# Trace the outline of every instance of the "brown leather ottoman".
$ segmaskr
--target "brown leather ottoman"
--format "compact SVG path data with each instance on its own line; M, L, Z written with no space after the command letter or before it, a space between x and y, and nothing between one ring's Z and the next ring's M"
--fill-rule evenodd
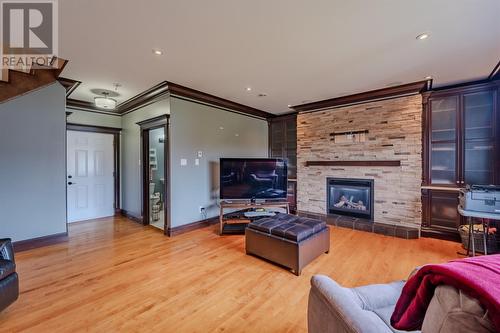
M246 247L246 253L254 255L268 260L291 269L297 276L301 274L301 269L323 253L329 253L330 237L329 229L324 221L280 213L275 216L260 219L250 223L245 231Z

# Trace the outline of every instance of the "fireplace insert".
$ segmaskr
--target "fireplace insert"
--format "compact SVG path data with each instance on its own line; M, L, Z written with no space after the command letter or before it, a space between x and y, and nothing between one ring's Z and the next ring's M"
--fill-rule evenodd
M333 178L327 178L327 214L333 214L344 215L363 218L369 220L373 220L374 186L374 181L370 179Z

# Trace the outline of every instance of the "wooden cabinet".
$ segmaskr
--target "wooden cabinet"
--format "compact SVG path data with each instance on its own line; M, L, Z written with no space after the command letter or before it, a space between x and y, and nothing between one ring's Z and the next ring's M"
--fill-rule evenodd
M500 118L499 105L500 81L432 92L424 94L423 179L423 190L422 194L423 212L422 234L456 239L458 234L457 228L462 221L456 209L458 202L458 189L472 184L500 184Z
M288 181L287 194L287 200L289 204L289 208L292 213L296 213L297 209L297 181L295 180L290 180Z
M422 226L422 232L423 236L433 237L459 241L460 239L457 230L458 226L462 223L462 219L458 212L457 207L459 202L458 195L458 191L431 189L423 189L422 192L423 217Z
M276 117L269 120L269 157L284 158L288 160L288 177L289 181L288 186L288 200L290 204L290 209L292 212L296 211L296 189L297 167L297 135L296 131L297 127L296 118L296 114L291 115Z

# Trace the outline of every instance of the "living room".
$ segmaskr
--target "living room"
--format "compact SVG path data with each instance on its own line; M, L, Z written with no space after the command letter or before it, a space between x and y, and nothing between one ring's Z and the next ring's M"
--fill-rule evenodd
M40 4L20 1L2 1L3 52L0 85L0 212L0 332L36 331L287 332L495 332L500 330L500 294L496 287L500 274L500 93L500 2L492 0L474 3L465 0L409 3L395 1L241 2L202 3L198 1L137 3L128 1L43 0Z

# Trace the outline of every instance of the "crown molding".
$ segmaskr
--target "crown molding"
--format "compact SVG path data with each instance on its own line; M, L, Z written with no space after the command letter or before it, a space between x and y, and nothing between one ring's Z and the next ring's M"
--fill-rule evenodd
M91 102L67 98L67 108L116 115L123 115L134 111L138 109L156 102L168 95L190 100L204 104L215 106L231 112L234 112L253 117L265 119L276 117L273 114L257 109L222 98L171 82L163 81L155 86L117 105L116 109L112 112L103 110L98 108Z
M425 80L406 84L369 91L330 99L293 106L291 107L294 111L301 112L317 111L337 107L362 103L371 101L388 99L403 96L421 93L427 91L432 84L432 80Z
M153 103L157 101L169 93L168 82L164 81L129 99L117 105L115 113L123 114L128 113L133 111L137 109L148 105Z
M265 119L274 117L275 115L261 110L238 103L225 99L206 93L180 85L170 82L166 82L167 86L170 93L173 96L181 97L193 100L202 103L216 106L232 111L254 117L261 118Z

